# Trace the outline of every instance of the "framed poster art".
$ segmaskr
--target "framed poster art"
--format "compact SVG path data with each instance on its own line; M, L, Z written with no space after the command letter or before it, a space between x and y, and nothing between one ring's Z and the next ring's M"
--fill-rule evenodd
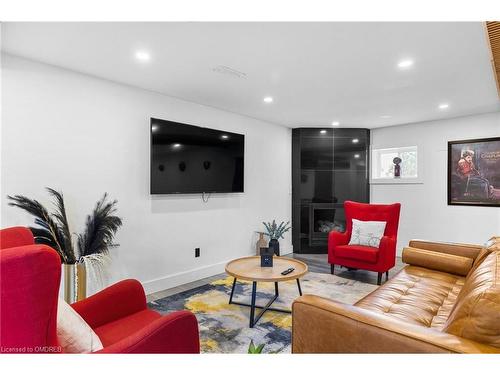
M495 207L500 207L500 137L475 139L448 142L448 205L490 206Z

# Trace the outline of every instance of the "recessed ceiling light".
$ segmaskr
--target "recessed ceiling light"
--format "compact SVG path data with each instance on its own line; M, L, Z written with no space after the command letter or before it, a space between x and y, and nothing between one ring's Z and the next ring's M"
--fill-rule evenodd
M271 103L273 102L273 98L269 96L265 97L264 97L263 101L266 103Z
M333 126L339 126L340 124L340 122L338 121L334 121L330 124Z
M359 141L359 139L355 138L356 139L352 139L352 143L358 143Z
M443 103L439 105L438 108L442 110L449 108L449 104L447 103Z
M221 136L222 139L228 139L229 137L229 136L224 134L224 135Z
M135 54L136 59L142 62L146 62L150 61L151 57L149 53L145 51L137 51Z
M173 144L174 149L175 148L178 148L182 146L180 145L182 144L177 143Z
M404 59L397 63L398 68L403 69L407 69L413 66L414 65L414 61L410 59Z
M354 158L358 158L361 156L359 154L355 154L354 157Z
M320 134L326 134L327 132L327 131L323 129L323 130L320 131Z

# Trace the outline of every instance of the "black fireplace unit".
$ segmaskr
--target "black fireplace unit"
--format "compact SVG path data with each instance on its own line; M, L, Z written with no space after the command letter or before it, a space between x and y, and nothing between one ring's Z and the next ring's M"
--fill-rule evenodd
M297 128L292 130L292 236L294 253L326 253L328 233L332 230L345 231L345 219L343 205L344 201L349 200L361 202L369 202L369 139L370 133L368 129L350 128Z

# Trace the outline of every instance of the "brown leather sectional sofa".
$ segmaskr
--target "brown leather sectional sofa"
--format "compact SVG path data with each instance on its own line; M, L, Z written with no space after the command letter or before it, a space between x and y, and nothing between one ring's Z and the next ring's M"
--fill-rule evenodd
M500 353L500 237L494 237L484 246L442 243L414 240L403 251L403 262L408 265L386 283L353 305L346 304L312 295L304 295L293 303L292 353Z

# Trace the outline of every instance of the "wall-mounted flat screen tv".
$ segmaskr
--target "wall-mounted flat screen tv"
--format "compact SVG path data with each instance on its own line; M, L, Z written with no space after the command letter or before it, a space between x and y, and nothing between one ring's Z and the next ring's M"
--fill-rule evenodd
M206 193L238 193L244 191L244 135L175 122L151 118L150 124L151 144L150 150L151 154L150 190L152 194L183 194Z

